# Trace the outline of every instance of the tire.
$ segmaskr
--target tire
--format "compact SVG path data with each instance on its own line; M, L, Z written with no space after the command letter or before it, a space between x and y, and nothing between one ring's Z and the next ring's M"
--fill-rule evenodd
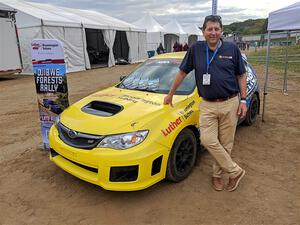
M256 121L259 108L259 102L258 98L256 94L253 94L251 100L249 108L247 112L246 117L244 121L244 125L245 124L249 126L251 125Z
M197 150L197 143L196 138L193 132L189 129L183 129L177 137L172 147L169 157L167 167L166 176L167 180L174 182L179 182L185 179L191 172L194 166L196 160Z

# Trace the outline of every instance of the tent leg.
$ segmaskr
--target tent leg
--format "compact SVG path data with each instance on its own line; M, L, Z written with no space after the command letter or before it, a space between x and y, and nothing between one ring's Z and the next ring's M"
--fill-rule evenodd
M287 76L288 66L288 43L289 35L289 31L287 31L286 47L285 48L285 67L284 78L283 89L283 93L284 95L288 95L287 86L287 78L288 74Z
M266 59L265 76L264 90L263 101L263 107L262 118L262 122L265 122L264 117L265 113L266 101L266 96L268 93L268 72L269 60L270 44L271 31L268 31L268 37L267 46Z

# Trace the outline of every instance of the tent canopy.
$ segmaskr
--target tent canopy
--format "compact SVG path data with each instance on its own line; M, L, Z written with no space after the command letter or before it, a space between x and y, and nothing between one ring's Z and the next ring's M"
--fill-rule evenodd
M75 9L54 6L50 4L27 2L20 0L0 0L0 4L3 3L15 9L24 13L31 18L27 26L38 25L43 21L43 25L56 26L81 27L82 25L87 28L100 29L110 29L126 31L134 31L145 32L145 30L137 27L133 25L117 19L96 11ZM21 27L17 26L20 28L26 27L22 20Z
M155 51L161 42L164 46L164 39L163 34L165 31L163 27L149 14L146 14L146 15L132 24L136 25L136 26L147 30L147 51Z
M0 3L0 10L7 11L16 11L14 9L8 6L4 5Z
M175 42L176 41L182 44L187 43L188 43L188 35L184 30L181 25L176 21L178 20L173 19L167 24L163 26L165 30L165 34L171 34L175 35L179 37L179 39L178 41L173 38L172 39L171 43L165 43L166 48L168 49L167 45L168 46L170 44L173 46ZM165 39L166 41L166 37L165 35Z
M108 67L115 65L115 61L114 54L118 53L114 47L114 43L117 31L126 32L126 43L123 44L129 44L128 61L132 63L138 62L146 58L146 30L137 27L133 25L98 12L87 10L73 9L62 7L57 7L49 4L33 3L20 0L0 0L0 7L10 7L19 12L16 15L17 26L19 32L21 51L24 67L24 73L32 73L31 62L31 41L36 38L43 39L58 39L64 43L65 56L67 65L67 72L73 72L91 68L87 50L86 35L85 29L96 29L102 31L105 43L109 49Z
M189 34L187 35L198 35L202 34L202 32L200 28L196 25L195 24L191 24L185 27L184 28L185 32Z
M172 20L171 21L162 27L165 29L165 33L176 34L178 35L183 34L187 34L179 23L174 19Z
M292 30L299 30L300 28L300 1L296 3L291 5L275 11L269 13L268 22L268 31Z
M149 14L148 14L143 17L135 22L132 23L138 27L146 29L148 33L153 32L165 32L164 28Z

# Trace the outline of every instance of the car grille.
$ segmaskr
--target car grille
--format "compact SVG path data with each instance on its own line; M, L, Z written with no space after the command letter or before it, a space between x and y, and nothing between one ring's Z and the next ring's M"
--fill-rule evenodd
M89 150L95 148L104 137L105 136L102 136L87 134L75 131L68 128L61 123L58 123L57 126L60 139L65 143L73 147L83 149Z

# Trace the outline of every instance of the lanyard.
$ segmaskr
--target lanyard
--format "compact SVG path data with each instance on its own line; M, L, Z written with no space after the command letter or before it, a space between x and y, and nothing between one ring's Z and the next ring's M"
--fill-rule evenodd
M218 45L218 46L214 52L212 57L209 61L209 57L208 46L206 43L206 63L207 67L206 65L207 71L207 75L208 73L209 65L210 65L217 53L221 45L220 44L220 40L217 45Z

